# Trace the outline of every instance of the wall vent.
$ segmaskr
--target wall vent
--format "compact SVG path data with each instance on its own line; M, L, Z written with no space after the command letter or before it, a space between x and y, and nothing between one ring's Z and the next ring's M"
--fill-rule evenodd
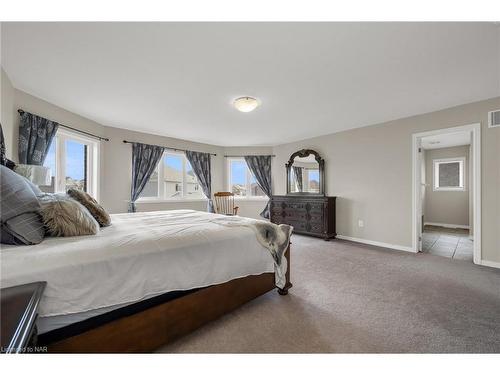
M495 127L500 127L500 110L498 110L494 111L488 112L488 125L490 128Z

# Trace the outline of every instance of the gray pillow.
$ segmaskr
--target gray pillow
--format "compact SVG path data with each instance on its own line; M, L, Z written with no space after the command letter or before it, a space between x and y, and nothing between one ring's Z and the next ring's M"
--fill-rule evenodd
M0 165L1 228L1 242L6 244L27 245L38 244L43 240L45 233L44 226L39 213L40 205L32 187L28 184L26 179L3 165Z
M44 194L45 193L41 191L40 188L31 181L23 176L22 176L26 181L29 186L33 192L37 197Z
M99 224L85 207L75 200L65 194L46 194L39 197L41 208L41 214L48 234L52 236L57 236L66 237L71 236L94 235L98 233L99 229Z

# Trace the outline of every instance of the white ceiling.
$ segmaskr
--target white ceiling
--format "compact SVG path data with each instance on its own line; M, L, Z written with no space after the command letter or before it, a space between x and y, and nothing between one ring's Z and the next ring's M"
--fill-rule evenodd
M421 139L423 149L434 149L451 147L458 146L467 145L471 144L471 135L469 131L464 131L462 132L453 133L447 134L440 134L438 135L425 137Z
M500 27L492 23L93 23L2 23L2 65L17 88L105 125L227 146L280 144L436 110L500 95ZM240 113L230 105L234 98L247 95L258 97L263 104L252 113Z

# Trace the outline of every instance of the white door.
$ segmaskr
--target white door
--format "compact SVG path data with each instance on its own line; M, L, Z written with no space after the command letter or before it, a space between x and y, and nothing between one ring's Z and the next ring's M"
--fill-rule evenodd
M417 163L417 186L419 186L417 193L417 237L418 241L417 246L418 251L421 252L422 250L422 234L423 222L422 218L423 214L423 208L425 193L425 161L423 155L423 151L421 145L421 138L417 138L417 143L418 156Z

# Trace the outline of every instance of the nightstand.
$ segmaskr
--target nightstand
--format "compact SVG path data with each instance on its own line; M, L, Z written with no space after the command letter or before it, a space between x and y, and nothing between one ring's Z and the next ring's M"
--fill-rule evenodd
M0 309L1 313L0 328L1 353L32 353L37 351L35 347L37 338L36 320L39 303L47 282L35 282L32 283L5 288L0 289L1 298Z

